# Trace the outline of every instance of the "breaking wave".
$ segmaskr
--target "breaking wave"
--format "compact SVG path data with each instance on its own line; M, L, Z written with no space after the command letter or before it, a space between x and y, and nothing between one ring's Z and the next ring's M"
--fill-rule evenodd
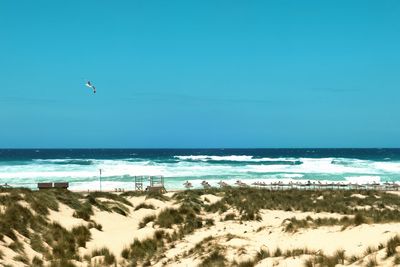
M57 160L48 160L46 161L53 164L66 165L92 165L93 163L93 161L92 160L74 159L61 159Z
M180 188L183 180L188 180L198 182L203 180L212 181L218 181L222 179L232 181L239 179L244 181L279 180L283 181L290 180L319 180L353 182L369 182L400 181L400 161L386 159L382 160L362 159L331 157L320 158L298 157L260 157L249 155L178 155L147 157L141 157L137 155L128 155L130 158L116 159L71 158L39 159L20 161L0 161L0 183L18 184L23 183L36 183L42 181L62 180L82 184L96 182L99 177L99 169L102 169L102 180L114 183L131 183L135 176L144 176L161 175L166 178L167 187Z
M194 155L188 156L173 156L180 160L194 162L198 161L211 163L224 164L232 164L233 162L238 163L253 163L269 165L298 165L303 163L300 160L283 158L256 158L252 156L242 155L220 156L198 155L194 156Z

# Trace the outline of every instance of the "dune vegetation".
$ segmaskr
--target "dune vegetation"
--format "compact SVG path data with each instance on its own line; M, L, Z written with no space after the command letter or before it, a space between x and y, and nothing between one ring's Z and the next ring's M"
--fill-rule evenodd
M400 260L400 237L395 234L400 228L400 197L395 194L378 191L332 190L292 190L274 191L252 188L232 188L189 190L166 194L135 192L112 193L102 192L78 193L56 189L36 191L25 189L0 189L0 264L8 266L176 266L188 264L196 266L263 266L263 264L284 262L305 266L334 266L338 264L360 266L378 266L382 263L398 264ZM366 240L360 248L345 243L334 249L323 243L321 247L311 246L307 243L307 235L314 232L331 237L330 233L334 232L338 235L349 236L357 231L371 231L372 235L378 235L373 224L388 228L384 233L389 237L374 244L374 240ZM97 236L105 236L119 220L133 228L119 229L128 241L121 247L95 241ZM53 214L62 215L65 209L69 210L75 224L67 225ZM293 235L305 239L296 248L288 246Z

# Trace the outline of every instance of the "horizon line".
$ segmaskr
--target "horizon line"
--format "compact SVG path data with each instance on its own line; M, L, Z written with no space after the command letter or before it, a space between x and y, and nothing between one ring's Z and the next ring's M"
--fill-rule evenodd
M277 149L318 149L400 149L400 147L220 147L222 148L214 147L201 148L191 147L161 147L157 148L133 147L73 147L69 148L55 147L40 148L42 147L20 148L1 148L0 146L0 150L57 150L66 149L73 150L84 149L113 150L118 149L135 150L162 150L160 149L168 150L172 150L176 149L183 150L207 150L211 149L218 150L230 150L237 149L241 150L250 149L272 149L270 150Z

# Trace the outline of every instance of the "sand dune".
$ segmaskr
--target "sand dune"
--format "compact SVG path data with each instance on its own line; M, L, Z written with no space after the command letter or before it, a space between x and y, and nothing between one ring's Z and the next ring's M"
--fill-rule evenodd
M346 254L345 266L363 266L372 259L380 266L393 266L396 254L386 257L386 242L400 232L400 218L378 223L368 220L364 223L354 224L356 211L360 212L360 207L368 203L374 212L385 212L396 214L399 209L397 196L388 197L382 193L378 196L353 194L343 197L348 202L348 212L355 212L349 215L339 211L344 208L338 204L336 212L332 212L336 206L331 207L331 212L323 211L304 211L292 209L268 209L262 208L257 211L257 219L244 219L244 214L239 205L249 200L247 195L238 193L237 199L225 199L227 192L214 190L209 192L196 191L179 193L180 197L170 193L163 196L149 197L145 195L116 197L106 194L94 198L90 219L77 218L75 208L59 201L57 210L49 209L45 217L48 223L56 222L68 231L80 226L90 230L90 238L77 251L77 258L68 260L77 266L85 266L97 262L99 266L107 266L104 255L92 254L104 247L115 257L113 262L119 266L128 266L130 259L123 256L124 249L134 250L131 246L135 239L141 241L152 240L157 231L163 237L162 243L157 243L157 253L134 259L140 266L144 261L153 266L195 266L203 264L213 252L218 252L222 261L227 266L251 261L252 266L305 266L306 261L316 259L320 254L329 257L341 250ZM14 266L29 266L35 257L41 259L44 265L49 265L52 261L35 247L30 239L34 232L31 228L29 237L17 232L17 241L23 245L21 249L13 249L14 240L5 235L0 243L1 252L0 264ZM318 201L329 201L331 192L316 192L303 201L322 209ZM163 226L160 217L168 215L168 210L179 210L182 220L175 222L169 227ZM19 205L32 210L36 217L40 215L32 206L31 198L26 197L18 201ZM199 220L203 222L200 227L188 228L192 220ZM83 204L89 196L84 194L76 196ZM153 216L147 223L139 227L144 218ZM387 205L390 209L382 208L382 200L388 201ZM259 257L261 251L268 252L268 256ZM228 205L229 201L238 201L239 204ZM261 203L249 203L248 208ZM2 216L5 215L6 204L2 209ZM302 250L298 255L289 254ZM49 253L53 253L52 248L48 248ZM379 204L381 209L374 209ZM351 261L351 256L357 260ZM166 220L175 219L166 217ZM198 207L199 211L193 213Z

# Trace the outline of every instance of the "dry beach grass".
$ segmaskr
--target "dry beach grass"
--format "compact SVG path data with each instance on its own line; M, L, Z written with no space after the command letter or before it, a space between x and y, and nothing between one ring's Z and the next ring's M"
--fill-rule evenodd
M266 189L244 188L212 189L190 190L164 194L135 192L113 193L98 192L88 193L76 193L64 190L33 191L25 189L2 189L0 193L0 264L4 266L243 266L392 266L400 263L400 254L398 250L400 239L397 235L400 231L400 199L398 195L380 191L330 190L297 190L271 191Z

